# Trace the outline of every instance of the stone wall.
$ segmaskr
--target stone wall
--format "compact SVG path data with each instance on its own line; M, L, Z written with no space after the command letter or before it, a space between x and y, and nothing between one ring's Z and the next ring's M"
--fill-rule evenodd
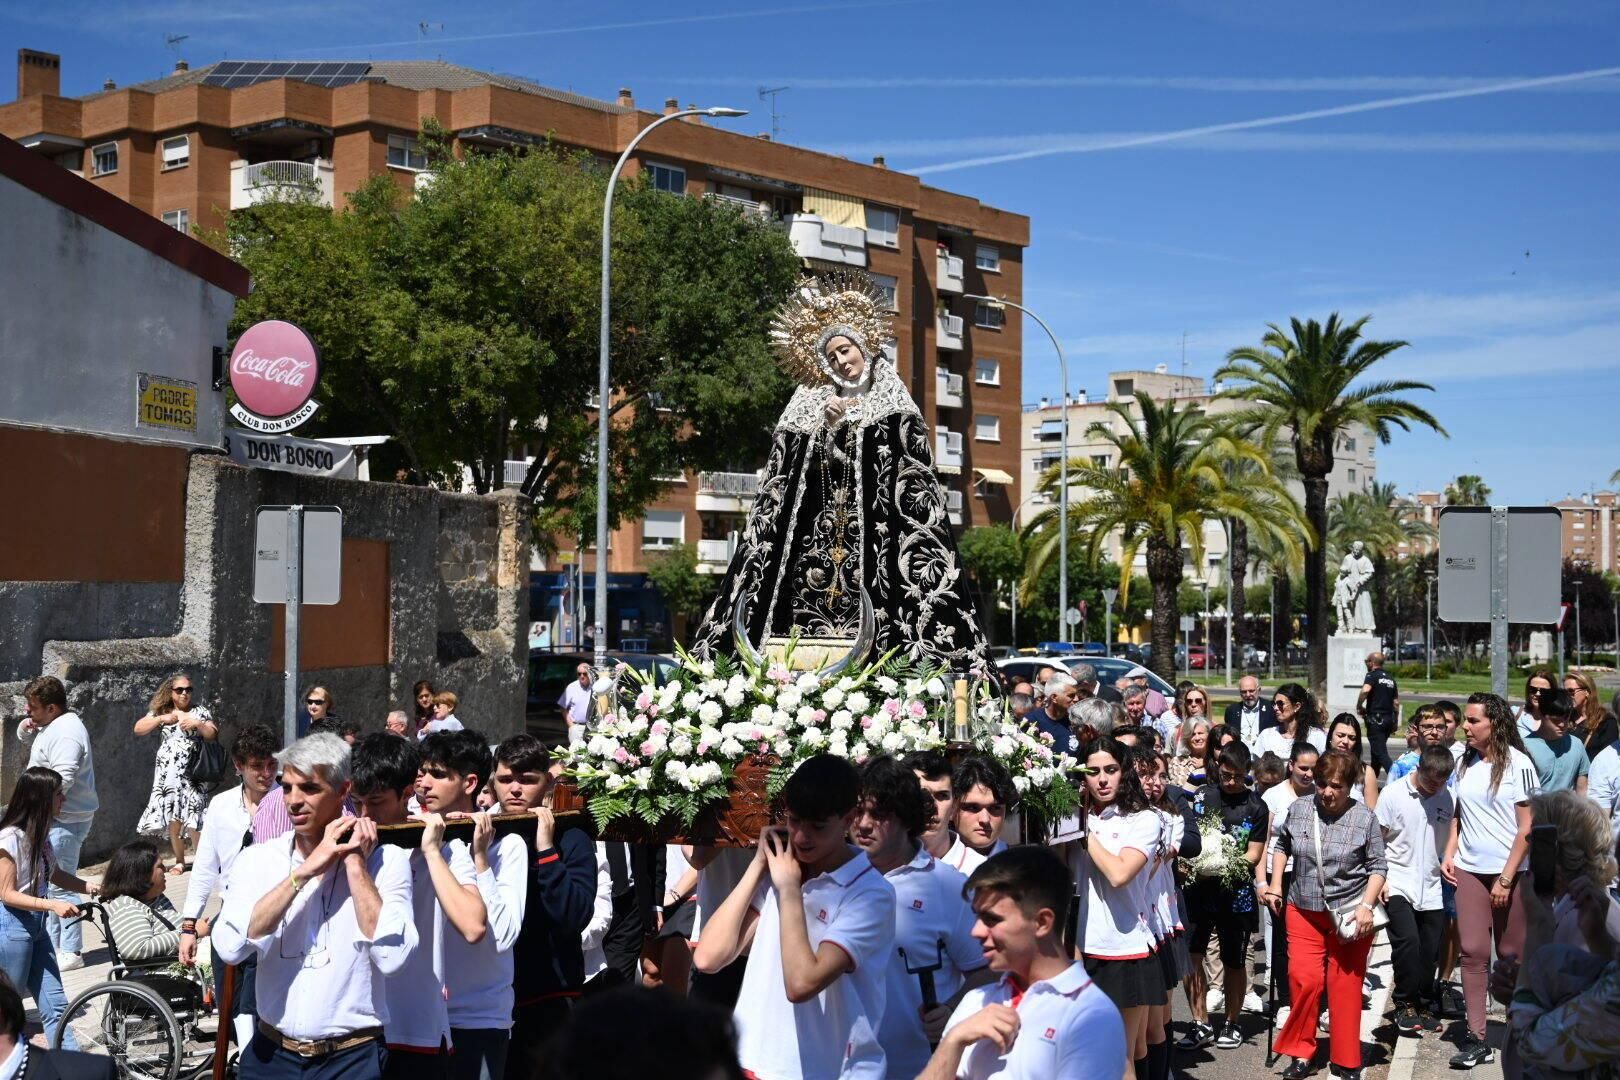
M258 505L336 505L344 510L345 572L349 571L351 548L375 565L370 579L345 580L342 606L304 609L301 686L318 682L332 691L339 713L378 731L390 708L410 708L411 685L422 677L461 696L458 716L494 741L523 728L527 670L529 532L526 505L512 493L483 498L390 484L316 478L245 468L211 454L191 458L183 506L151 508L184 524L184 578L178 585L83 582L0 582L0 637L8 642L0 693L8 718L0 751L7 791L27 756L15 737L22 682L35 673L55 674L68 684L70 704L91 730L101 807L87 845L88 857L101 856L129 838L148 797L158 736L135 738L131 729L162 677L180 668L190 673L228 742L240 725L261 720L280 731L283 693L280 607L252 602L254 515ZM333 665L329 658L357 653L368 663ZM26 669L16 652L35 658Z

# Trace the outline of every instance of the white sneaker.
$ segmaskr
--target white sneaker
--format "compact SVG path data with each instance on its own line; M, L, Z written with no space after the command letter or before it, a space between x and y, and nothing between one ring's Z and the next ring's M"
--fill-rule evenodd
M81 953L58 952L57 956L59 971L64 972L81 969L85 966Z
M1225 1006L1225 998L1224 993L1221 989L1211 988L1206 994L1206 1009L1212 1015L1223 1013Z
M1291 1012L1291 1006L1283 1005L1278 1007L1275 1017L1275 1024L1280 1027L1285 1024Z
M1243 1011L1253 1013L1263 1013L1265 1010L1265 1006L1257 994L1251 989L1245 995L1242 1007Z

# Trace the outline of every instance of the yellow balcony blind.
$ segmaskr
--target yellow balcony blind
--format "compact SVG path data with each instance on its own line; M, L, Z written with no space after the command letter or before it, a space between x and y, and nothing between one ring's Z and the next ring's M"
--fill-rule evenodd
M865 229L865 205L863 201L852 197L818 189L806 188L803 197L804 212L820 217L830 224Z

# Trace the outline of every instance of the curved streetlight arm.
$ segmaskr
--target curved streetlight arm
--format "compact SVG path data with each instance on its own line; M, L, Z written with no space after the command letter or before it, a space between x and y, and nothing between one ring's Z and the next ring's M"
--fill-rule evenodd
M1060 520L1059 641L1068 642L1067 614L1068 610L1068 461L1070 452L1069 441L1069 397L1066 361L1057 337L1046 323L1030 309L1010 300L975 294L965 294L964 298L1018 310L1036 322L1049 338L1058 358L1062 382L1062 402L1061 425L1062 452L1060 456Z
M611 230L613 198L619 178L627 162L640 143L652 132L663 124L689 116L733 117L746 115L746 111L722 107L682 110L659 117L636 135L618 158L608 180L603 209L600 315L598 411L596 549L594 623L594 666L600 672L605 671L607 645L608 457L610 420L610 372Z

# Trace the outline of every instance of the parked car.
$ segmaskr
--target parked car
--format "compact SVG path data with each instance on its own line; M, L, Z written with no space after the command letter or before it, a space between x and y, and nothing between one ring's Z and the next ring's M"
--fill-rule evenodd
M1211 666L1210 653L1206 646L1193 646L1187 651L1186 660L1186 668L1190 670L1205 670Z
M1146 654L1143 648L1133 643L1125 642L1116 642L1112 644L1110 654L1114 657L1120 658L1139 665L1144 663Z
M998 668L1008 680L1034 682L1038 669L1049 666L1058 669L1067 669L1079 664L1090 665L1096 673L1100 685L1113 685L1127 672L1138 665L1126 659L1098 656L1070 655L1068 656L1018 657L996 662ZM1174 697L1174 688L1157 675L1149 671L1148 676L1149 685L1169 699Z
M1100 685L1113 685L1127 672L1140 665L1133 662L1126 658L1110 657L1087 657L1075 662L1083 662L1091 665L1097 674ZM1153 672L1148 670L1147 677L1149 686L1170 700L1174 699L1174 687Z
M530 653L526 714L526 730L549 745L559 745L567 739L566 724L558 701L566 685L575 679L578 664L595 662L590 652L533 649ZM679 665L672 659L656 654L611 651L607 655L610 662L627 664L646 674L651 674L657 682L666 681L679 671Z
M1401 660L1409 660L1422 661L1425 657L1425 646L1423 641L1411 641L1400 644L1397 657Z

